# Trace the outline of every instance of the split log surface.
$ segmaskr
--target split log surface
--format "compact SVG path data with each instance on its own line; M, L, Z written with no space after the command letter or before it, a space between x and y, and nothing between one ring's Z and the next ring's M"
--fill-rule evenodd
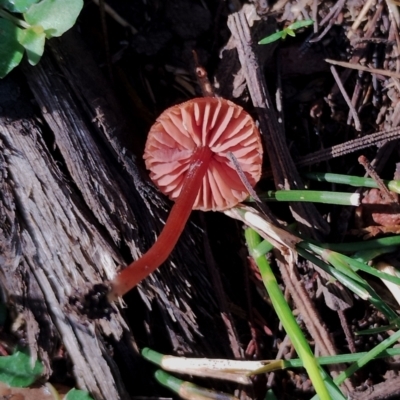
M91 320L72 303L70 298L79 298L96 283L101 283L113 277L119 267L138 257L151 245L166 219L168 204L149 181L134 156L121 145L120 138L133 133L129 130L106 81L74 32L69 32L60 40L53 40L51 48L36 67L23 66L23 75L17 72L0 82L0 245L1 283L7 303L25 322L16 333L28 343L33 357L44 361L48 375L52 373L51 361L62 343L73 365L73 371L78 387L89 391L97 399L111 399L128 398L119 371L106 349L111 341L126 363L126 367L140 385L144 378L137 364L138 356L134 337L118 310L108 318ZM172 351L189 354L195 348L198 354L212 349L219 355L231 353L222 319L215 321L215 315L220 315L201 251L202 241L196 239L202 231L192 225L185 232L171 260L158 272L141 285L128 310L147 310L148 320L144 321L141 313L130 315L131 322L141 331L154 322L162 327ZM153 318L152 311L156 308L159 312Z

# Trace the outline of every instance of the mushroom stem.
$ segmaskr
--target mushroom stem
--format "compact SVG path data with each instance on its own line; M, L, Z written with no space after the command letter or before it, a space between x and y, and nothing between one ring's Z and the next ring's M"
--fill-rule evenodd
M117 275L111 283L111 288L108 297L111 301L125 294L159 267L169 256L176 244L185 226L190 214L206 173L213 153L209 147L198 147L191 157L190 167L185 177L182 189L173 207L162 231L154 245L140 258L133 262Z

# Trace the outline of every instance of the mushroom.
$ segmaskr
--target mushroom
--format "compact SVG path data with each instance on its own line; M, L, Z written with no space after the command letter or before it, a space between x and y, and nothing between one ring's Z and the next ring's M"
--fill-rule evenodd
M192 209L220 211L232 208L248 196L248 192L227 155L231 153L235 156L249 183L253 186L257 183L261 175L262 149L259 131L250 115L239 106L230 101L220 98L207 98L194 99L172 107L162 113L150 130L145 148L144 157L146 166L150 171L150 177L163 193L175 201L165 225L155 244L140 258L132 263L117 275L111 283L109 300L125 294L155 270L167 259L177 242L184 228Z

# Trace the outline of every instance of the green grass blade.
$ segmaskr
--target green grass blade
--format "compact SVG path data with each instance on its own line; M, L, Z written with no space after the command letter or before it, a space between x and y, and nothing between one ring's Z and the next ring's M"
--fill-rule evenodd
M346 275L353 280L357 282L362 286L366 284L366 281L362 278L352 269L346 263L338 262L334 264L331 262L334 258L328 260L326 257L328 250L320 247L312 243L304 241L299 243L297 247L302 249L311 251L321 257L323 260L332 265L339 271L343 274Z
M361 270L369 274L396 284L396 285L400 285L400 278L378 270L364 263L347 256L340 253L331 251L326 249L323 253L322 257L328 262L333 265L341 263L341 264L345 264L355 272Z
M297 252L304 258L316 265L335 278L346 287L351 291L364 300L369 301L371 296L367 289L365 287L365 282L358 280L354 280L348 275L336 269L302 248L297 245Z
M368 250L372 249L389 247L396 246L400 246L400 235L393 236L363 241L344 243L331 243L319 244L320 247L343 253L352 253L364 250Z
M314 180L322 182L327 182L341 184L346 184L351 186L358 187L379 188L377 184L373 179L361 177L344 175L340 174L311 172L304 175L309 179ZM400 181L396 180L385 180L383 181L392 192L400 193Z
M168 388L180 396L181 398L191 400L195 399L198 400L238 400L238 398L229 394L221 392L217 392L194 384L190 382L181 380L161 370L157 370L155 373L155 377L158 382L164 386Z
M385 350L390 346L394 345L400 338L400 330L399 330L388 338L383 341L368 352L364 355L347 369L340 374L339 376L334 379L335 383L340 384L346 379L356 372L359 369L365 365L370 361L376 358Z
M273 371L285 369L289 368L291 369L296 368L303 367L303 361L300 359L291 359L287 360L274 360L267 364L263 367L253 371L247 375L255 375ZM331 356L322 356L316 358L320 365L331 365L343 363L348 363L355 362L367 355L367 352L362 352L358 353L353 353ZM400 348L392 348L390 349L386 349L377 355L375 358L385 358L400 355Z
M380 255L390 253L396 251L398 248L398 246L389 246L387 247L371 249L367 249L356 253L351 257L355 260L362 263L367 263Z
M317 362L305 338L294 317L290 308L287 303L268 262L264 256L260 256L255 259L264 283L275 310L297 353L304 363L304 366L308 373L316 391L322 400L334 398L344 399L344 397L336 386L332 384L331 378L325 375L325 379L321 378L324 372ZM253 230L249 228L245 232L246 241L251 255L253 255L253 249L260 244L261 240L260 236ZM329 385L332 389L327 389ZM333 394L332 398L330 390Z
M337 271L347 276L347 280L341 281L345 285L351 283L353 280L353 289L357 288L358 289L363 288L368 294L367 298L363 297L361 298L366 299L385 315L389 320L390 322L394 322L398 321L398 317L395 311L390 308L380 297L371 286L350 267L347 261L344 260L341 256L346 257L339 253L331 252L329 250L323 249L313 244L305 242L301 242L297 246L299 254L304 254L305 259L310 255L301 252L300 249L309 249L319 255L328 263L335 267ZM334 276L341 276L336 274L332 271L330 273Z
M294 202L310 202L317 203L341 205L358 206L360 203L360 195L356 193L336 192L326 191L298 190L280 190L276 191L269 191L265 193L262 193L258 196L263 200L270 200Z

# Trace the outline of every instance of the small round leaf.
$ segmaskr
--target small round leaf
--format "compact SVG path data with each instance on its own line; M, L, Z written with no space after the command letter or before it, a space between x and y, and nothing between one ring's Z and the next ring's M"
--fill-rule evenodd
M43 372L44 368L41 362L36 361L32 367L31 362L31 357L27 354L18 351L10 356L6 356L0 357L0 381L15 387L25 387L29 386L38 379L38 378Z
M24 15L26 22L34 26L41 25L45 32L47 38L60 36L74 25L79 14L83 6L83 0L43 0L38 3L31 6Z

